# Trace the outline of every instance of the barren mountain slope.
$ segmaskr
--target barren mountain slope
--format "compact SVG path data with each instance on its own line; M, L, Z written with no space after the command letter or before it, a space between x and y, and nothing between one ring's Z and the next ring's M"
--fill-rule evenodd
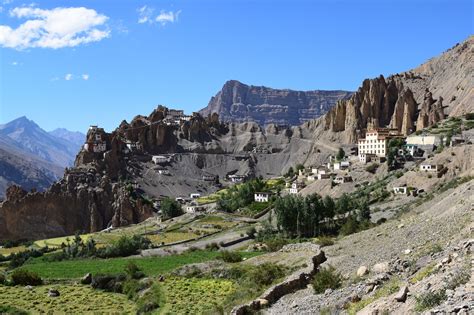
M469 250L474 244L468 239L473 237L472 231L474 194L474 181L459 185L459 187L435 194L434 198L424 203L398 218L368 230L345 237L331 246L323 248L329 260L324 265L332 265L348 279L353 279L345 284L343 288L329 291L324 294L314 294L311 287L285 296L263 313L270 314L314 314L324 309L345 314L344 305L351 307L350 301L356 302L360 299L370 299L374 301L364 308L362 314L372 314L376 309L380 312L387 311L394 314L406 314L414 312L417 297L428 292L427 283L430 282L433 290L438 290L460 272L471 272L471 264ZM406 304L394 301L396 291L385 295L373 293L378 289L368 289L374 281L378 281L379 287L385 283L399 286L408 285L410 292ZM473 303L472 283L470 291L461 286L453 294L453 299L446 302L440 307L449 309L463 303ZM370 271L369 275L361 278L355 277L359 266L366 266ZM436 265L437 269L423 279L420 274ZM415 280L411 280L418 271L418 283L413 284ZM449 256L449 261L442 260ZM385 271L379 271L382 266ZM382 264L375 268L375 264Z
M414 79L404 80L405 85L412 90L418 103L422 103L424 90L427 88L432 92L435 99L443 97L444 103L447 107L447 113L451 116L458 116L467 113L474 112L474 36L470 36L466 41L458 44L437 57L433 58L414 69L409 71L415 75Z

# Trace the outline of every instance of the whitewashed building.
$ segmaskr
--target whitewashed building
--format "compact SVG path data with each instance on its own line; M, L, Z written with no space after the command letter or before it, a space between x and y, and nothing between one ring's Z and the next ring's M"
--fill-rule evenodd
M169 158L165 156L159 155L155 156L153 156L152 159L153 163L158 164L162 164L167 163L169 162Z
M393 187L393 190L394 194L399 195L407 195L408 193L408 188L405 184L404 186L399 186Z
M443 165L437 164L420 164L420 171L431 172L440 172L443 167Z
M290 194L297 194L305 187L304 183L300 182L293 182L291 187L289 191Z
M254 194L254 198L255 202L268 202L272 194L271 192L257 192Z
M378 157L382 157L385 158L387 153L388 147L388 142L391 138L395 137L399 137L398 131L396 129L379 128L375 129L369 130L366 133L364 138L358 140L358 150L359 160L362 162L368 159L362 155L366 154L373 154Z

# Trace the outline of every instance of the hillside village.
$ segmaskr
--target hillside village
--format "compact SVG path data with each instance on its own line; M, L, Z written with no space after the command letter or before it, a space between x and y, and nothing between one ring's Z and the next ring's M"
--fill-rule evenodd
M455 89L459 99L433 95L443 88L426 87L435 73L410 72L365 80L357 92L343 95L325 115L296 126L280 123L261 126L255 121L222 121L217 113L185 115L184 111L159 105L148 116L138 115L107 133L102 126L91 126L73 167L67 168L63 176L46 191L27 190L17 185L10 186L0 206L0 314L55 313L221 314L471 314L474 310L473 246L474 172L474 114L464 102L473 82L466 80ZM231 82L210 102L213 106L241 91L232 90L235 86L276 97L293 93L250 87ZM472 59L472 37L446 52L449 56L446 68L465 55Z

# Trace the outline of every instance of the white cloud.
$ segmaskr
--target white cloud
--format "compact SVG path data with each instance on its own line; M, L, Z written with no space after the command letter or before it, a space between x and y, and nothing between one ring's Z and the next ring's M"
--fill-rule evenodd
M89 74L82 74L82 76L81 76L83 80L87 80L85 81L89 80L90 77Z
M61 8L61 7L50 10L45 10L33 7L18 7L9 11L11 17L15 17L21 19L27 19L25 22L14 29L7 25L0 25L0 46L10 48L21 49L38 47L43 48L51 48L56 49L66 47L72 47L83 44L99 41L110 36L110 32L104 26L109 17L98 13L94 10L81 7Z
M146 5L145 5L142 7L137 9L137 11L139 15L138 23L140 24L147 23L152 23L153 21L152 14L153 16L154 9L149 7Z
M69 81L73 79L73 75L71 74L66 74L64 78L66 81Z
M173 23L177 21L178 21L179 14L181 13L181 9L176 12L171 11L167 12L163 10L162 10L159 15L155 18L155 20L163 25L165 25L168 23Z
M152 24L157 22L164 26L168 23L173 23L178 21L178 18L182 10L175 11L177 12L161 10L159 15L153 17L153 12L154 14L155 9L145 5L137 9L138 15L139 15L138 22L140 25L145 23Z

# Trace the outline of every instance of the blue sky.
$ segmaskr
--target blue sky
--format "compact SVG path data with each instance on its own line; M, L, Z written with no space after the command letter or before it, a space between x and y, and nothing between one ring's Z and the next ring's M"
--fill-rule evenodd
M203 108L228 79L236 79L248 84L303 90L320 89L335 89L356 90L364 78L387 75L410 69L453 46L473 33L473 1L438 0L374 1L312 1L308 0L266 1L205 0L173 1L104 0L96 1L48 1L36 0L34 4L17 0L0 0L0 124L25 115L47 130L62 127L85 132L89 124L98 124L112 131L123 119L130 120L137 114L148 115L158 103L190 112Z

